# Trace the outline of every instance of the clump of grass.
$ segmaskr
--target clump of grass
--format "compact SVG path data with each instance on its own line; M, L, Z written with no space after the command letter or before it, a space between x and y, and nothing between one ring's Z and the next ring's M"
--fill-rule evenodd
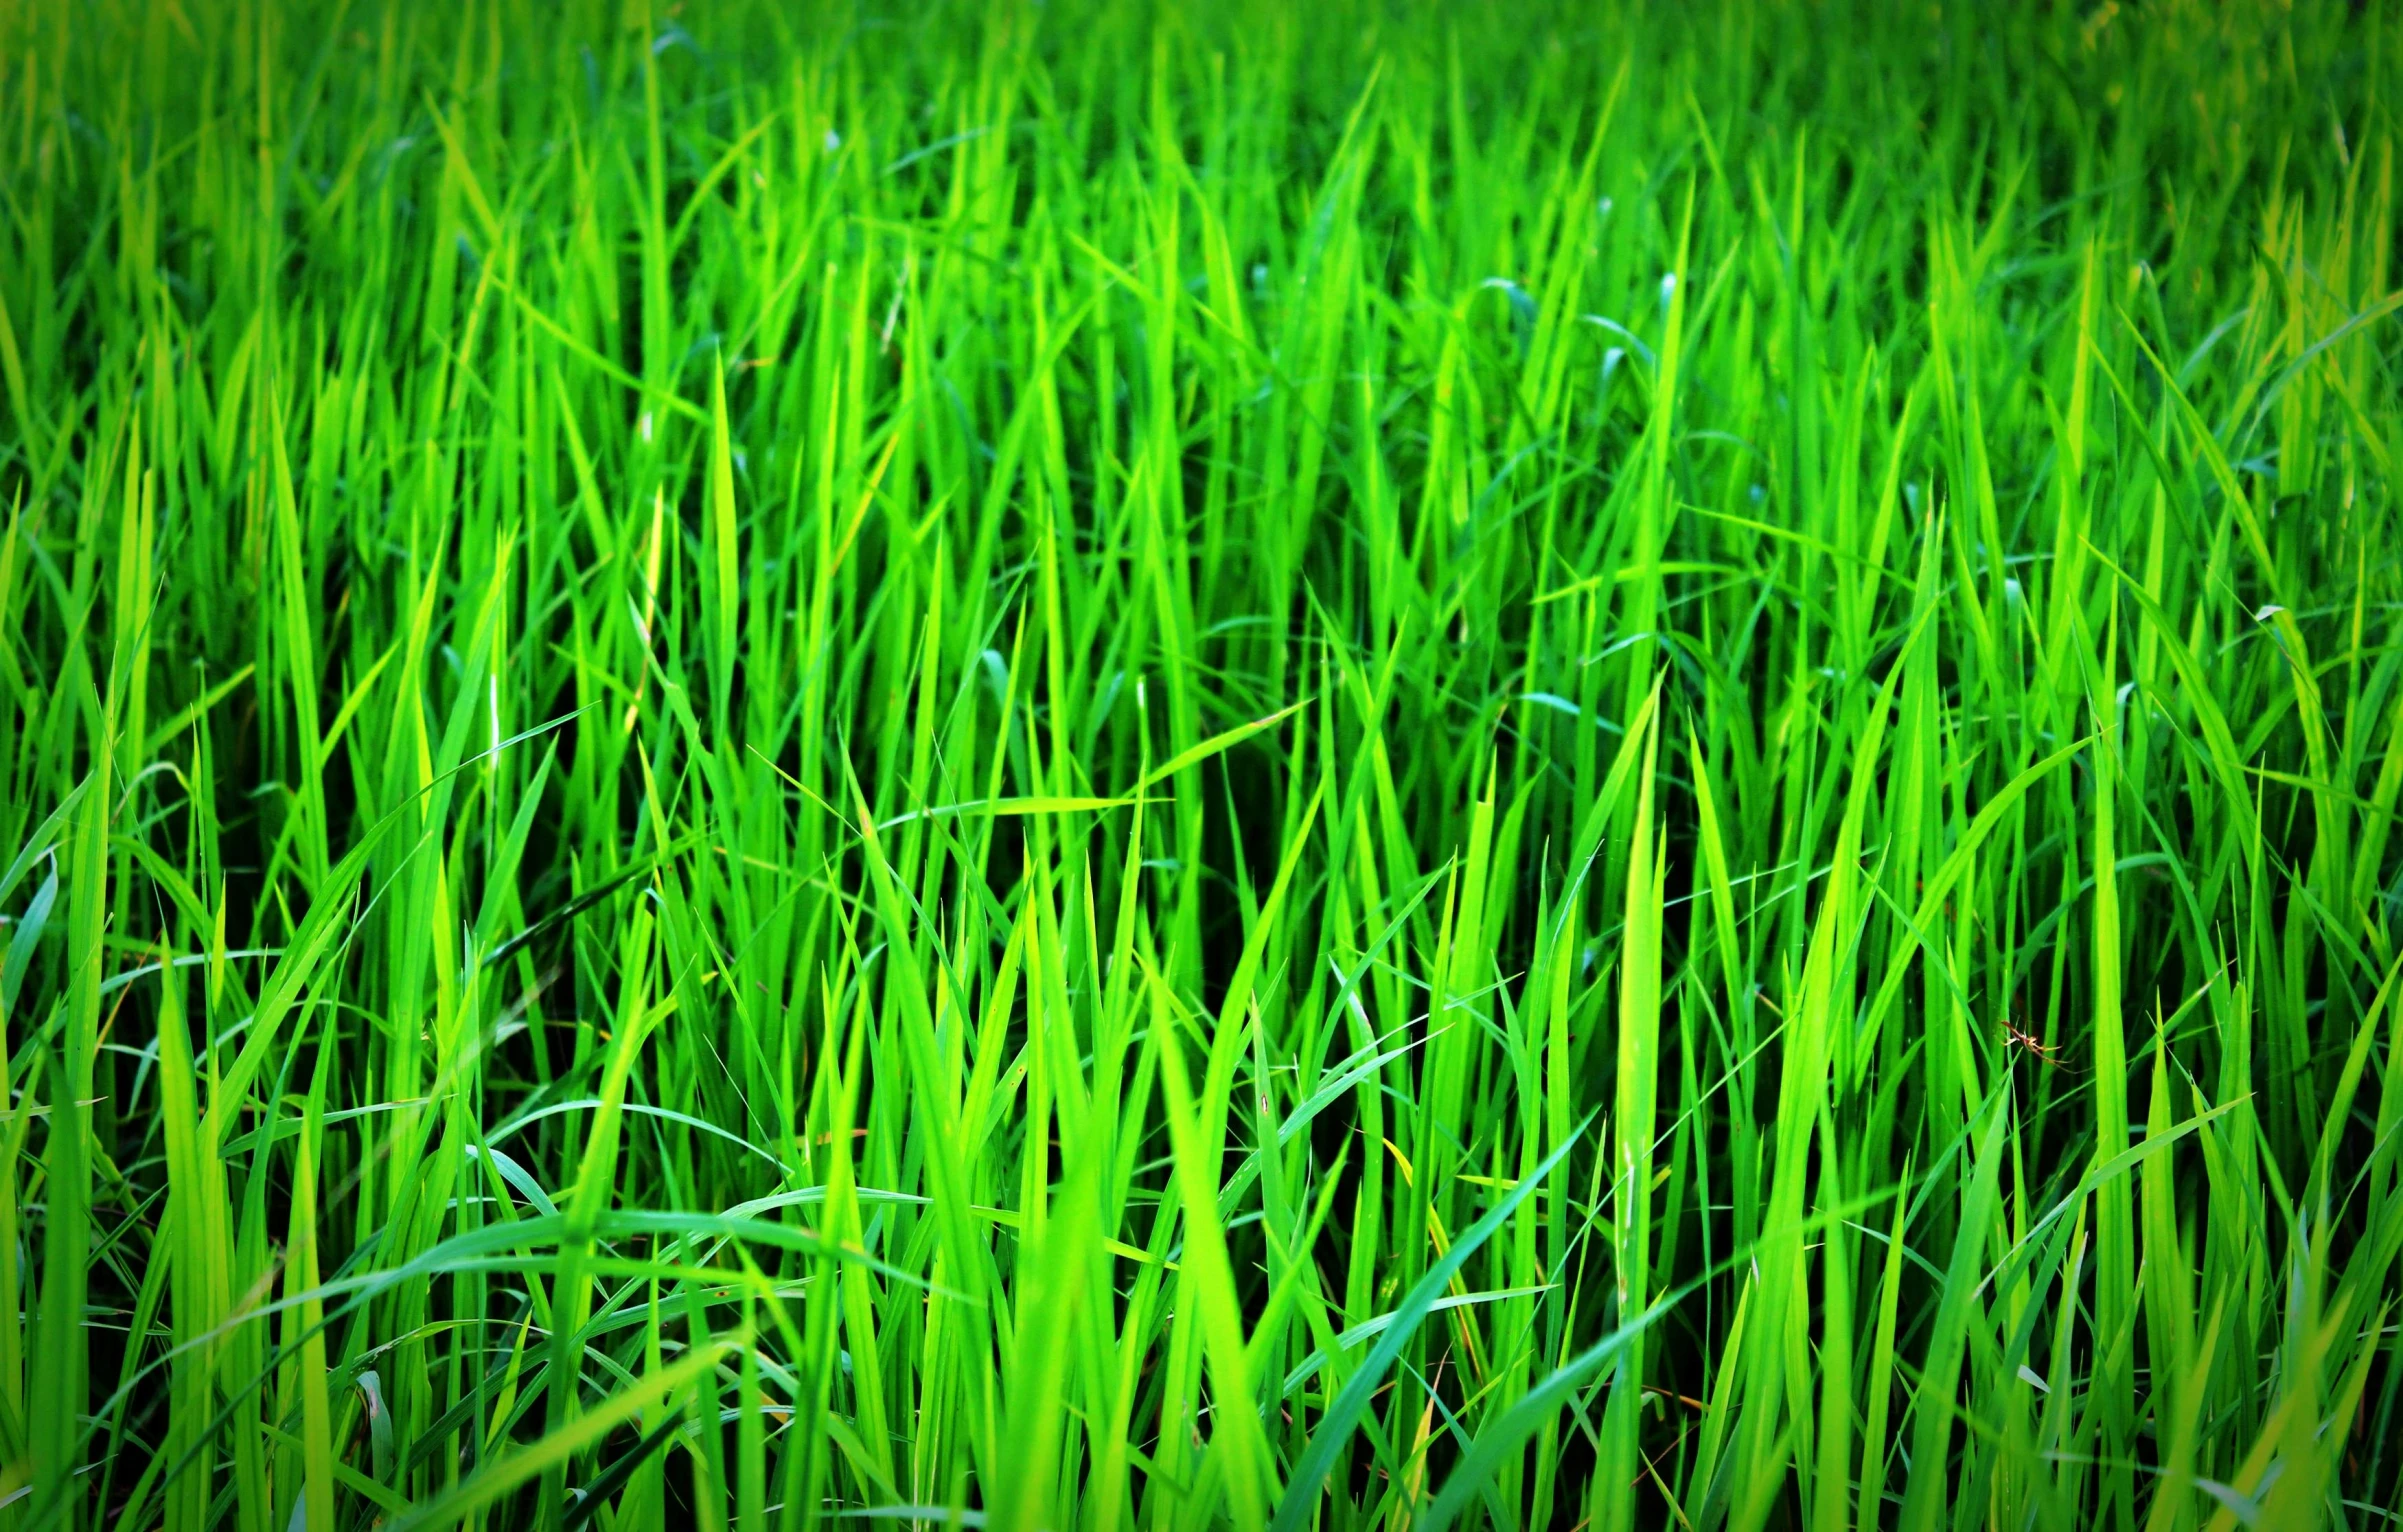
M36 2L0 10L0 946L0 1523L11 1529L817 1527L858 1515L991 1528L2367 1528L2403 1515L2396 809L2403 787L2393 8L2327 3L2034 7L1715 3L1704 12L1362 5L829 7Z

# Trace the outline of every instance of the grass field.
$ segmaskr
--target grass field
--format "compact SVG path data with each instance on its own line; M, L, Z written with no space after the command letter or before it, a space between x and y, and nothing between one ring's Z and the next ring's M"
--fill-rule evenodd
M983 1526L998 1529L2374 1529L2403 1519L2403 506L2395 105L2403 16L2388 0L1442 6L1410 0L792 5L733 0L18 0L0 35L0 1532Z

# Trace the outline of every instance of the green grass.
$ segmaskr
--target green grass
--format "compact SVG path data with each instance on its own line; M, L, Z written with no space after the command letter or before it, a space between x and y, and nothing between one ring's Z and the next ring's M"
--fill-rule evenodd
M629 0L26 0L0 13L0 1469L0 1530L820 1528L903 1523L1095 1532L1204 1528L2379 1528L2403 1517L2403 931L2403 364L2394 122L2403 22L2393 3L1451 5L1345 0L849 7Z

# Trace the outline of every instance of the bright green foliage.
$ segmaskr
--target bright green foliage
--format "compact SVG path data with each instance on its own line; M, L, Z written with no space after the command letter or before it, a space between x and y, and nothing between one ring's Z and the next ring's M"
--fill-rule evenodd
M1499 5L1357 0L827 6L724 0L16 0L0 29L0 1530L832 1528L849 1516L1064 1532L1237 1528L2376 1528L2403 1514L2403 953L2403 382L2394 115L2403 19L2390 0Z

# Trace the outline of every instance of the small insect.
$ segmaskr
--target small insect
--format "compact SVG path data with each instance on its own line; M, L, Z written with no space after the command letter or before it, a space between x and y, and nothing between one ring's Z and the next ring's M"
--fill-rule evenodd
M2022 1031L2006 1020L2002 1025L2007 1041L2047 1065L2056 1068L2062 1067L2059 1056L2060 1044L2047 1045L2030 1033Z

